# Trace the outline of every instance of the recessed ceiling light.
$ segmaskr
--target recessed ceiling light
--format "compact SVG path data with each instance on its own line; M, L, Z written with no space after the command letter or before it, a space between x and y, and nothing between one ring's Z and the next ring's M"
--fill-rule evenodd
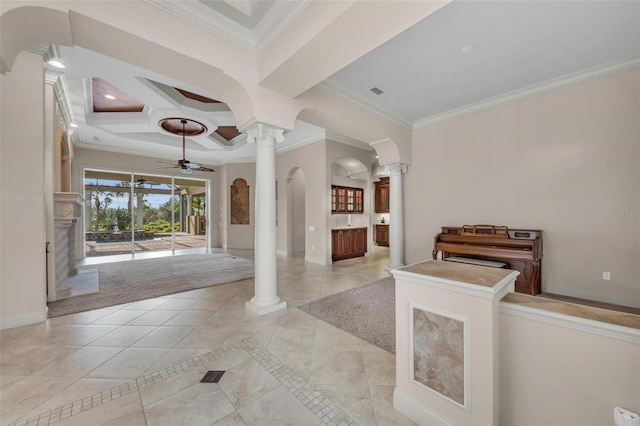
M462 46L461 51L464 53L466 53L472 50L473 48L473 46L469 44Z
M104 97L111 100L115 100L116 99L113 95L107 94L105 95L104 96Z
M78 125L74 123L73 123L69 125L72 127L75 128L79 127L78 126Z
M52 60L47 61L48 64L57 68L63 69L67 67L64 64L58 60L54 59L50 59Z

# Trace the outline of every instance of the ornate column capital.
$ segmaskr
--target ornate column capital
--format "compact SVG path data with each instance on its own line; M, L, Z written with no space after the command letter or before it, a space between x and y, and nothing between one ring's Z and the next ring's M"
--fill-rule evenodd
M385 170L392 174L402 174L406 173L408 169L408 165L400 163L393 163L395 164L390 164L385 166Z
M247 131L247 143L256 143L261 141L266 140L272 139L281 144L284 140L284 136L283 134L284 130L266 125L262 123L258 123L256 126L248 130Z

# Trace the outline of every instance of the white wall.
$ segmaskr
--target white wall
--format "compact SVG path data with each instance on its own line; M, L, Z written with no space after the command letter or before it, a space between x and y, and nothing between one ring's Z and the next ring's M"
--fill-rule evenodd
M538 426L555 425L559 426L572 425L596 426L613 424L613 407L620 406L634 412L640 412L640 344L525 318L502 313L500 318L501 412L501 425L533 425Z
M46 320L46 297L45 246L46 238L44 192L44 136L44 70L42 56L23 51L18 56L10 73L0 75L1 96L0 157L0 329Z
M635 71L570 88L515 104L415 130L413 140L413 164L404 178L405 248L407 264L431 257L434 237L442 226L459 226L467 224L491 224L543 230L542 291L640 307L640 299L640 203L640 71ZM611 281L602 281L602 271L611 271Z

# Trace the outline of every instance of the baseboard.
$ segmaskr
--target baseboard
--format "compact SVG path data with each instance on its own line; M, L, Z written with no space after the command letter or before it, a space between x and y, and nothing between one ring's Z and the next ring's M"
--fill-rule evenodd
M287 257L291 256L289 255L291 254L285 251L277 250L276 252L277 256Z
M21 315L13 317L4 318L0 318L0 330L8 329L42 322L46 321L48 317L48 313L49 309L47 305L42 312L37 312L26 314Z
M310 257L309 256L305 256L305 262L313 263L323 265L328 265L328 264L325 259Z
M398 411L420 425L439 426L454 426L455 424L428 409L410 397L402 393L396 388L393 394L393 407Z

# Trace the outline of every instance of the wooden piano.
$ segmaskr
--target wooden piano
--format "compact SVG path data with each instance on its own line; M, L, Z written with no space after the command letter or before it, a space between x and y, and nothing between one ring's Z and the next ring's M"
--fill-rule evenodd
M465 225L461 227L442 227L441 233L437 234L434 241L433 258L468 263L504 267L521 272L515 283L515 292L535 295L541 293L542 230L532 230L510 229L503 226L481 225Z

